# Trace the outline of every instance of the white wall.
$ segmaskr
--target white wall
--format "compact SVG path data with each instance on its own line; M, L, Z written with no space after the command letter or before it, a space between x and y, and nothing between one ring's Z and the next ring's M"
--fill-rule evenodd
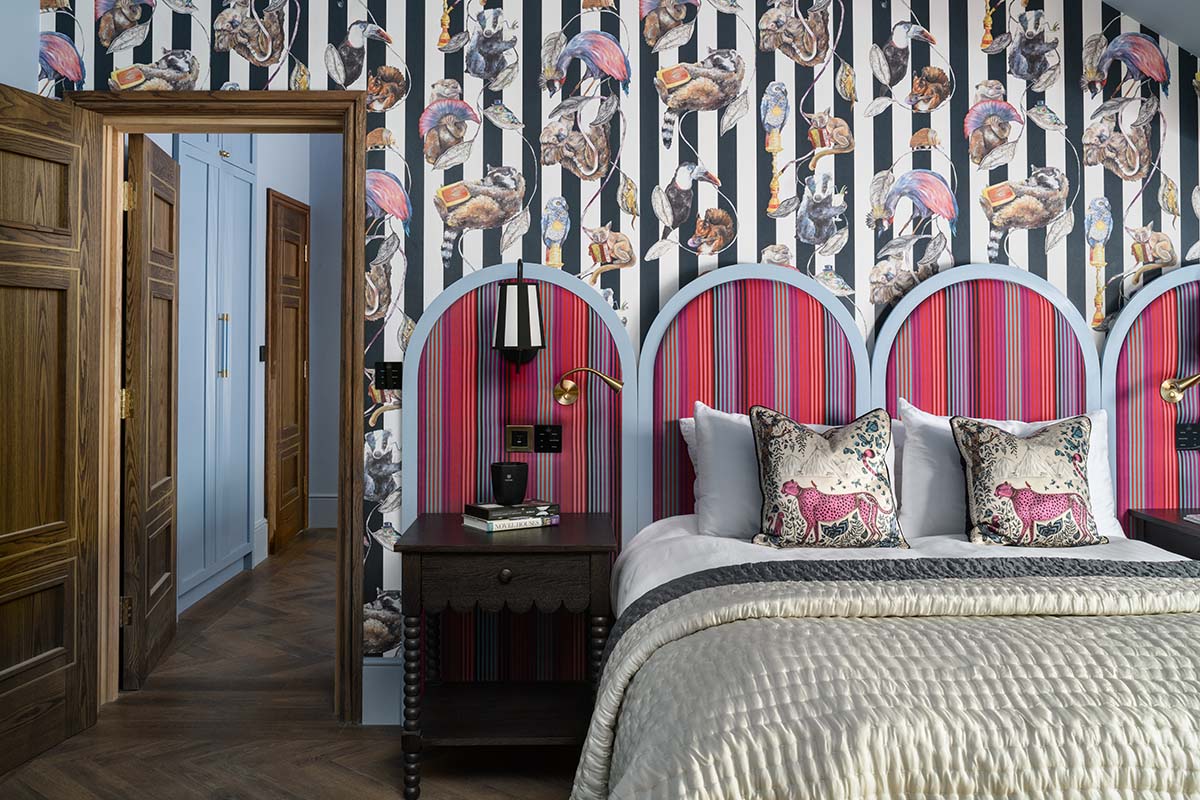
M342 137L337 134L311 135L310 204L312 209L309 288L310 381L309 386L309 523L311 527L335 527L337 522L337 484L341 300Z
M35 0L5 0L3 10L0 14L0 82L31 92L37 92L39 36L39 3Z
M267 557L267 529L265 517L264 473L265 419L265 365L257 360L257 347L265 343L266 254L267 230L266 198L268 189L273 189L303 203L309 204L309 134L271 134L256 136L257 184L254 216L255 270L253 308L261 311L253 324L253 346L256 366L252 391L255 405L252 414L253 428L250 436L255 449L252 461L252 505L258 520L255 526L253 564L257 564Z

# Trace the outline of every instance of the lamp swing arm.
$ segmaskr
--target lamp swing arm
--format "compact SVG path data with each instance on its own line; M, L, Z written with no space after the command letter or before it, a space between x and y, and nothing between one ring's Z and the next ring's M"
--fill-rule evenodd
M1184 378L1168 378L1161 384L1160 393L1163 400L1170 404L1177 404L1182 401L1186 392L1193 387L1200 384L1200 372L1195 375Z

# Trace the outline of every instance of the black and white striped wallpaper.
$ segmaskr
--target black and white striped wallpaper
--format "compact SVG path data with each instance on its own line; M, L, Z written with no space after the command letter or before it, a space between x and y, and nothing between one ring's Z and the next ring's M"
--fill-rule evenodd
M71 88L364 89L370 93L367 363L401 358L411 324L441 291L466 273L500 261L558 262L609 298L638 342L667 298L699 274L732 263L770 261L805 271L848 300L868 337L896 299L934 271L969 262L1007 261L1045 277L1065 292L1102 334L1127 298L1163 271L1200 256L1197 58L1098 0L634 0L96 0L21 0L41 3L43 93ZM389 453L400 399L367 391L368 449ZM367 498L371 530L397 522L398 497ZM367 565L368 600L395 581L375 547Z

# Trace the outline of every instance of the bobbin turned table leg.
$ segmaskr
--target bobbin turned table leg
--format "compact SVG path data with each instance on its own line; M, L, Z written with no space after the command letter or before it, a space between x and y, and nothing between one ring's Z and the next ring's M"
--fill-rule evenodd
M420 796L420 775L421 741L420 731L421 667L420 616L404 616L404 669L403 734L402 744L404 764L404 800L417 800Z
M603 654L606 646L609 629L609 617L596 615L589 618L589 667L590 679L594 688L598 688L600 679Z

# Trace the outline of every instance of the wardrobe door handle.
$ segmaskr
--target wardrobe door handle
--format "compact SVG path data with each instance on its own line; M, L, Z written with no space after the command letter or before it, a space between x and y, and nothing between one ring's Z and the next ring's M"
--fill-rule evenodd
M219 156L224 159L228 159L231 157L231 153L227 150L221 149L219 152Z
M218 377L225 378L229 377L228 361L229 343L229 333L230 315L223 313L218 316L218 322L220 326L219 339Z
M513 573L511 569L507 568L502 568L497 575L498 582L502 584L506 584L510 583L513 577Z

